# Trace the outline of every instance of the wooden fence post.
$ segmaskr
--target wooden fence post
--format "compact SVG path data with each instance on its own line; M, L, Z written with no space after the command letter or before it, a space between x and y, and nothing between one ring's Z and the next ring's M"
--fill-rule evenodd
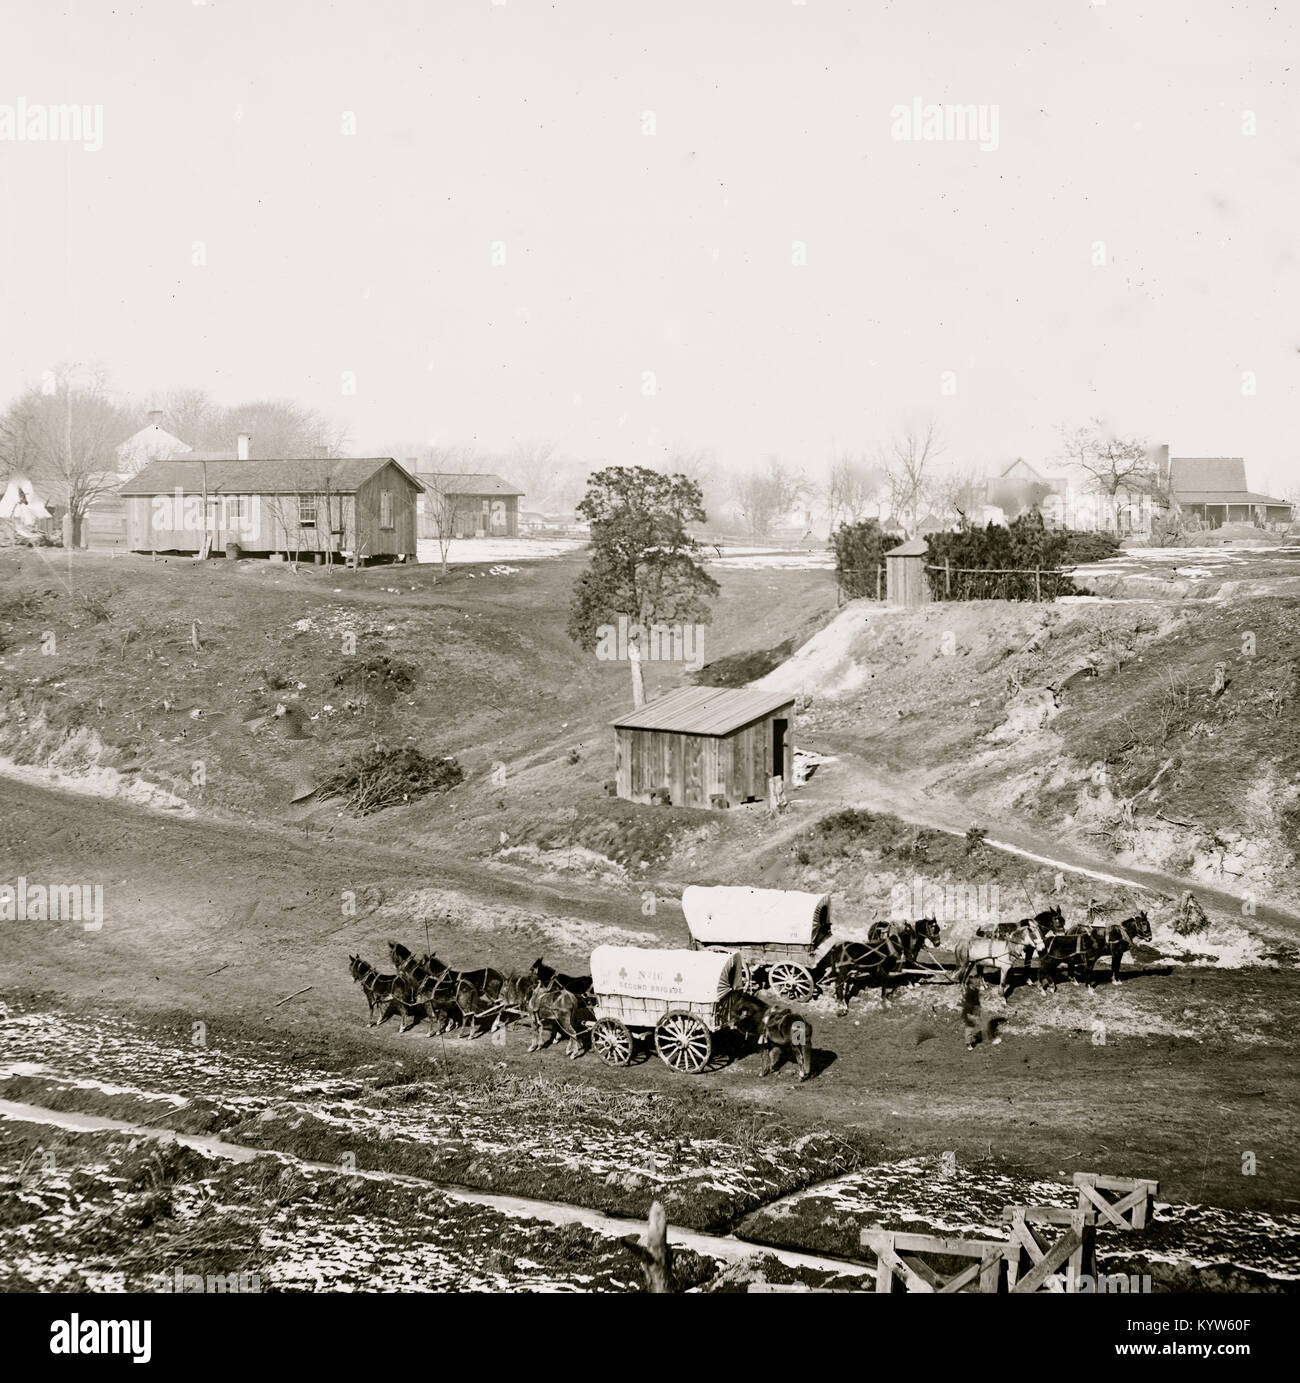
M951 577L950 558L946 555L944 559L945 581L945 599L951 598Z
M878 603L881 599L881 584L883 568L878 565L877 570L876 593L876 599Z
M652 1293L676 1293L678 1289L672 1270L672 1254L666 1238L666 1213L660 1201L654 1201L651 1205L647 1229L640 1242L627 1237L621 1241L641 1263L648 1291Z
M1041 570L1036 568L1035 574L1036 601L1040 603L1042 599L1041 582Z

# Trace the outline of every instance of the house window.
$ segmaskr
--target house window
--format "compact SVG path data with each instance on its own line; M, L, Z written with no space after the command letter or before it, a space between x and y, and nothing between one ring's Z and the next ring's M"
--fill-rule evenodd
M393 529L394 525L393 512L393 495L391 491L385 490L380 492L380 529Z
M300 496L298 502L298 516L299 526L303 528L315 528L317 519L317 502L315 496Z

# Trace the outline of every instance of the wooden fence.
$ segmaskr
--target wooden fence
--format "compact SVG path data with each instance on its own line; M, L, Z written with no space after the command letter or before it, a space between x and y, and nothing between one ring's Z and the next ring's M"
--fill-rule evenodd
M1008 1205L1001 1214L1009 1233L1006 1240L952 1238L864 1227L859 1243L877 1259L877 1291L1010 1293L1021 1294L1052 1290L1063 1269L1065 1291L1078 1292L1081 1278L1097 1276L1095 1238L1098 1225L1126 1231L1141 1230L1148 1224L1159 1183L1155 1180L1113 1177L1080 1171L1072 1178L1080 1196L1075 1207Z

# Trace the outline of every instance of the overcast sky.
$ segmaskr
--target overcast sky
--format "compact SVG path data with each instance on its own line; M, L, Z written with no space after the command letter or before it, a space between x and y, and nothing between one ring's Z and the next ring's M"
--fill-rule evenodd
M1276 491L1300 478L1296 423L1300 366L1300 107L1296 99L1299 5L1217 0L932 0L554 0L136 0L5 0L0 103L102 105L103 148L0 139L0 386L5 398L59 360L101 361L125 392L201 385L223 402L286 395L347 422L355 452L407 439L475 441L493 449L540 437L593 461L648 462L672 447L707 448L734 466L774 454L814 468L840 447L871 449L909 416L938 418L953 462L976 465L1052 455L1059 427L1096 415L1185 455L1245 454L1252 486ZM997 107L997 141L899 139L892 108L918 102Z

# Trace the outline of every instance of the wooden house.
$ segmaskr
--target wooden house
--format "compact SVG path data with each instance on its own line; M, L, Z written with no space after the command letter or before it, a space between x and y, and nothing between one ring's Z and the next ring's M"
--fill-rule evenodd
M1230 523L1290 524L1295 509L1288 501L1248 490L1244 458L1172 458L1170 462L1170 485L1173 501L1183 513L1197 516L1206 527L1214 528Z
M424 489L417 506L418 535L422 538L448 537L462 539L489 537L517 537L519 532L519 501L524 493L495 474L483 473L443 473L419 470L416 474Z
M207 538L214 553L235 545L242 554L284 553L296 558L324 555L416 559L416 500L421 484L391 458L314 458L273 460L215 460L185 458L150 462L118 491L126 506L127 547L135 551L200 552Z
M792 727L795 702L790 694L751 689L688 687L667 694L612 722L615 732L616 796L641 803L665 793L673 806L722 807L767 799L770 779L779 775L787 785L792 781L793 761Z

